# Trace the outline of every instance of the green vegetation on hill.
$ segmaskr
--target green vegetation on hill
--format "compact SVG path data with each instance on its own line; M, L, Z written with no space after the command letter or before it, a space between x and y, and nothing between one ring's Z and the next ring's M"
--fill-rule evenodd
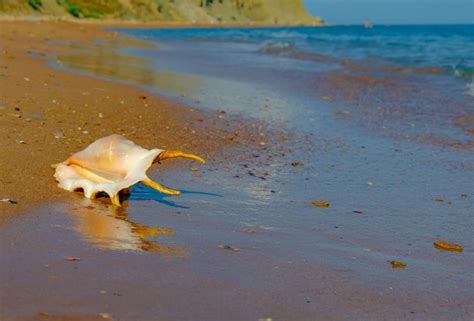
M310 16L304 7L301 0L0 0L0 14L15 15L42 15L47 16L104 19L151 21L189 22L198 23L251 23L274 24L322 24L323 22L320 18Z

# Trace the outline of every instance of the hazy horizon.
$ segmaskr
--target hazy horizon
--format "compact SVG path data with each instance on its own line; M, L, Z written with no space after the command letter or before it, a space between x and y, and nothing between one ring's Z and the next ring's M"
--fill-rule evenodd
M469 0L454 0L450 1L436 0L420 0L415 2L406 0L304 0L305 6L312 15L321 17L327 22L331 24L362 24L365 19L369 19L373 24L474 24L474 4Z

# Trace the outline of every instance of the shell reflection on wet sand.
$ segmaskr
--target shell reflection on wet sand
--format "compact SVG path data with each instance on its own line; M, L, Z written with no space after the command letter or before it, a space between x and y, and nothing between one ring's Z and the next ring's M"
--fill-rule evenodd
M186 250L182 247L171 245L167 245L156 243L153 239L159 237L173 236L176 232L170 228L150 226L129 220L125 207L115 208L101 204L93 203L89 200L84 200L82 206L71 209L71 215L75 223L74 229L80 234L82 238L96 247L105 250L117 250L148 251L167 256L186 256Z

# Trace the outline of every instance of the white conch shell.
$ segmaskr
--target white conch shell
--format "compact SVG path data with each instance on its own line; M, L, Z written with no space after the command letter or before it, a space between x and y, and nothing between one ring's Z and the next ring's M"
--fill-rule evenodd
M147 150L119 135L113 135L97 139L85 149L73 155L65 161L57 165L54 177L59 182L58 186L69 191L74 191L78 189L83 189L85 197L93 199L100 191L108 194L114 205L120 206L119 192L139 182L143 183L163 193L179 196L180 192L165 187L151 180L146 174L147 169L154 163L168 158L179 157L189 158L204 163L203 159L197 156L177 151L167 151L159 149Z

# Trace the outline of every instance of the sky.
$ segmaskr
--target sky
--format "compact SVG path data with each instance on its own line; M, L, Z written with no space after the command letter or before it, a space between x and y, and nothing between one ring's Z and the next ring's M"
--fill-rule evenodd
M375 24L441 24L474 23L474 0L303 0L306 7L312 15L322 17L326 22L336 24L362 24L366 18Z

